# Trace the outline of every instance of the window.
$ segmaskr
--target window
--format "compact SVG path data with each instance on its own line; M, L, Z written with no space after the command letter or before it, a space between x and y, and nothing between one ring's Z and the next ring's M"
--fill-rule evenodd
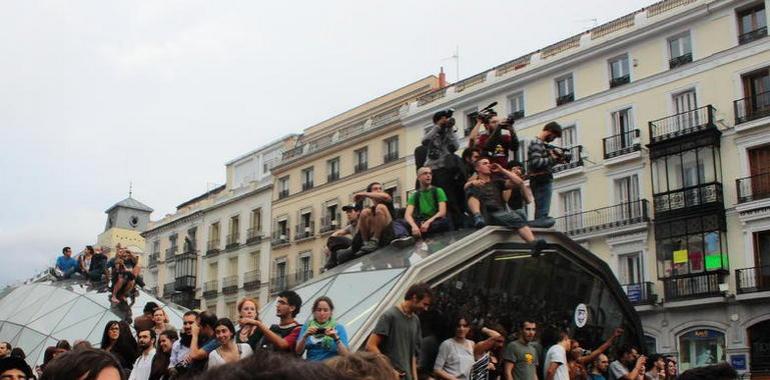
M250 233L251 237L258 235L262 230L262 215L261 208L256 208L251 211L250 216Z
M339 156L335 158L327 161L327 181L330 182L334 181L340 178L340 161Z
M196 244L197 226L187 230L187 236L185 237L183 249L184 252L193 252L197 249Z
M477 122L478 113L476 108L465 111L465 120L464 137L469 136L472 130L475 126Z
M153 242L153 248L152 252L156 254L160 252L160 241L157 240Z
M738 12L739 40L739 44L745 44L766 36L767 34L767 20L765 14L765 10L764 3L763 3L754 7Z
M284 290L287 285L287 264L285 261L276 263L275 280L276 278L275 285L276 290Z
M653 193L658 194L680 190L684 188L701 187L708 184L721 181L721 174L717 165L719 161L719 150L710 145L662 157L652 160L653 184ZM716 194L704 191L702 195L697 189L687 192L683 198L678 198L676 203L669 204L669 208L675 208L698 205L706 201L715 201Z
M237 310L237 303L235 302L229 302L225 304L226 312L226 313L230 319L230 320L235 321L239 316L239 314Z
M517 92L508 97L510 113L514 116L514 119L518 119L524 117L525 115L524 100L524 96L523 92Z
M207 246L207 250L210 251L219 249L220 243L220 222L215 222L210 225L209 229L209 233Z
M555 140L556 145L566 148L572 147L577 145L577 131L575 125L571 125L562 127L562 134L561 138Z
M289 195L289 176L281 177L278 181L278 186L279 194L278 199L282 199L288 197Z
M624 285L631 284L638 284L643 282L641 254L639 251L634 253L621 255L618 258L619 262L618 269L618 278L620 283Z
M230 257L228 261L228 276L237 276L239 272L238 267L239 267L238 262L238 257Z
M384 161L386 163L391 162L396 160L399 158L398 143L398 136L395 136L384 140L384 152L385 150Z
M639 182L637 174L625 177L614 180L615 201L616 205L613 214L616 221L628 221L642 217L644 211L639 201Z
M368 166L368 148L364 147L355 151L354 154L355 167L354 169L355 173L363 172L363 171L367 170Z
M668 47L670 60L669 61L669 67L672 69L687 63L692 62L692 55L690 34L688 32L668 39Z
M218 275L218 264L217 262L213 262L208 265L207 280L208 282L217 280L219 276Z
M296 232L299 238L305 238L309 237L313 235L313 227L312 212L305 212L300 215L300 224Z
M616 87L630 82L630 77L629 60L627 55L613 59L609 61L610 73L610 88Z
M686 333L679 338L679 352L680 356L679 367L679 371L684 371L691 368L700 367L711 365L726 361L725 338L724 334L718 331L707 329L701 329Z
M561 212L564 217L565 227L565 231L573 231L582 228L582 217L580 214L582 208L581 193L579 189L561 192L560 194L561 206Z
M313 188L314 184L314 171L313 167L311 167L302 170L302 189L303 191L308 190Z
M258 270L260 266L260 254L259 250L254 252L249 253L248 269L251 271Z
M338 205L335 203L333 204L327 204L324 209L322 232L327 232L340 227L340 217L338 209Z
M173 235L169 236L169 241L172 251L177 249L177 245L178 236L175 232Z
M299 282L303 282L307 281L312 278L312 270L313 272L311 258L310 254L305 256L300 258L299 266L298 277Z
M278 238L281 240L287 240L288 238L288 221L286 220L282 220L280 221L279 221L277 226Z
M706 215L668 222L656 223L655 227L657 243L658 278L664 278L675 277L690 274L727 270L729 266L726 245L724 238L724 222L719 215Z
M229 227L229 233L227 239L227 245L230 246L237 245L239 241L239 233L240 229L239 216L234 216L230 218Z
M631 108L621 110L612 113L612 118L613 138L607 141L607 152L618 152L630 148L636 144L637 134L635 130L631 114Z
M556 85L557 93L556 106L568 103L574 101L574 89L572 73L568 75L557 79L556 80Z
M673 125L670 126L672 132L685 131L691 128L701 125L703 122L700 118L700 114L697 110L697 101L695 89L691 89L671 95L674 108L675 116L673 120Z

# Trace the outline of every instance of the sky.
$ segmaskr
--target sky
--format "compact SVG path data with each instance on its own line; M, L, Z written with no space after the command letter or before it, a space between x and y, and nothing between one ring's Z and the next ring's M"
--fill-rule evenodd
M134 198L154 208L153 221L175 210L175 206L225 181L224 163L287 133L299 131L444 68L450 82L459 77L452 56L459 45L460 78L467 77L649 5L653 0L597 0L532 2L520 0L322 1L267 2L257 1L138 0L134 1L25 0L0 2L0 202L0 284L16 283L51 265L65 245L78 252L104 229L107 208L126 197L132 182Z

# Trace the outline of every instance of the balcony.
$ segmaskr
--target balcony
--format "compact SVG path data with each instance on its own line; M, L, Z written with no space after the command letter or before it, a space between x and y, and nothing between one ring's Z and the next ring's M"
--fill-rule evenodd
M327 217L323 218L321 226L318 233L322 234L332 232L340 228L339 223L341 219L340 213L336 213L333 218Z
M574 101L574 93L570 93L556 98L556 105L558 106L569 103Z
M745 44L762 38L767 36L767 27L765 26L739 35L739 44Z
M398 159L399 157L398 152L389 152L385 154L383 158L383 162L386 163L392 162Z
M216 298L218 294L218 281L216 280L211 280L213 281L208 281L204 284L203 297L207 299L209 299Z
M659 214L693 207L704 206L711 204L718 204L723 205L722 185L718 182L713 182L684 188L663 193L653 194L655 214Z
M670 116L649 122L650 143L653 144L672 139L683 137L711 128L716 129L714 122L714 118L715 108L709 105L692 110L683 112Z
M183 293L176 293L171 296L171 302L179 305L191 310L196 309L200 309L200 300L194 298L194 294L189 292Z
M150 254L148 257L148 267L151 268L156 268L159 262L159 258L160 254L157 252Z
M640 132L639 128L634 130L630 131L604 138L603 140L604 158L606 160L641 150Z
M282 232L283 233L279 232L274 233L272 238L271 243L272 248L276 248L288 245L290 243L289 238L289 234L290 232L287 228L286 230Z
M735 125L765 117L770 116L770 91L749 96L745 98L734 101Z
M235 276L230 276L223 278L222 293L228 295L237 293L238 289L238 275L233 275Z
M261 284L261 276L259 270L255 270L244 273L243 288L249 291L259 289Z
M568 148L564 148L565 154L567 151L571 153L571 159L569 162L556 165L552 166L552 173L554 174L579 167L582 167L584 163L582 157L583 145L578 145Z
M288 197L289 195L289 190L287 189L285 190L281 190L278 194L278 199L283 199Z
M758 267L739 269L735 271L736 275L736 281L737 293L741 294L765 291L770 291L770 266L762 266Z
M219 239L215 239L213 240L209 240L207 243L207 249L206 254L209 255L214 255L220 252L220 241Z
M692 53L688 53L677 57L671 58L669 61L669 69L673 69L691 62L693 61Z
M278 275L271 278L270 283L270 289L271 293L277 293L284 290L288 289L289 284L288 283L288 276L281 274L283 275Z
M614 88L622 85L630 83L630 74L629 74L622 76L613 78L610 80L609 85L610 88Z
M340 175L339 172L334 172L327 175L327 183L330 183L336 181L340 179Z
M721 292L719 288L721 277L720 273L715 273L702 273L679 276L674 278L667 278L663 279L665 300L670 301L698 298L720 296Z
M307 182L302 183L302 191L310 190L311 189L314 187L314 183L311 181Z
M195 289L197 277L196 275L197 271L197 250L191 250L178 256L176 260L177 262L174 269L175 279L175 290L185 292Z
M753 176L736 179L738 203L743 203L770 198L770 172L762 173Z
M645 198L637 201L624 203L602 208L564 216L556 219L555 228L559 231L563 232L571 236L576 236L599 233L605 231L611 233L630 226L649 223L648 202Z
M366 162L362 162L355 165L354 170L355 173L359 173L367 170L368 168L368 163Z
M237 248L240 244L239 242L240 238L240 234L238 233L234 233L226 236L226 244L225 249L232 249Z
M641 283L635 283L623 285L622 286L630 302L634 305L646 305L655 303L657 300L657 296L655 293L654 283L650 282L643 282Z
M247 238L246 243L249 244L255 244L260 243L263 237L262 233L261 228L252 227L247 230Z
M315 236L314 221L310 221L308 225L303 224L295 226L295 238L294 236L295 241L298 241L311 238Z
M173 246L171 247L166 249L165 252L165 260L168 261L173 261L178 250L178 248L177 246Z
M163 297L168 298L168 297L176 292L175 287L175 282L172 282L164 284L163 289Z
M296 272L294 278L295 282L294 285L297 285L308 281L312 279L313 277L313 273L312 269L307 269L300 271Z

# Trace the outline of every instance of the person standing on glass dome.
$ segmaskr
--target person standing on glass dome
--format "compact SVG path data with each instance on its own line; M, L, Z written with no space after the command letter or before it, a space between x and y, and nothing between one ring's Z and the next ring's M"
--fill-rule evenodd
M312 311L313 315L310 321L303 326L300 335L296 345L296 354L301 355L307 350L307 359L311 361L323 361L339 355L345 355L349 354L347 332L343 324L336 321L333 317L333 312L334 306L330 297L322 296L315 300Z

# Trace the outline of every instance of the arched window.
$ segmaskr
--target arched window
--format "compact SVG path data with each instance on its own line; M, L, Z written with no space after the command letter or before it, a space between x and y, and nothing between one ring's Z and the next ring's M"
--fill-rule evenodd
M723 333L709 329L697 329L689 332L680 336L679 341L680 367L680 372L691 368L715 364L726 361L725 350L725 338Z

